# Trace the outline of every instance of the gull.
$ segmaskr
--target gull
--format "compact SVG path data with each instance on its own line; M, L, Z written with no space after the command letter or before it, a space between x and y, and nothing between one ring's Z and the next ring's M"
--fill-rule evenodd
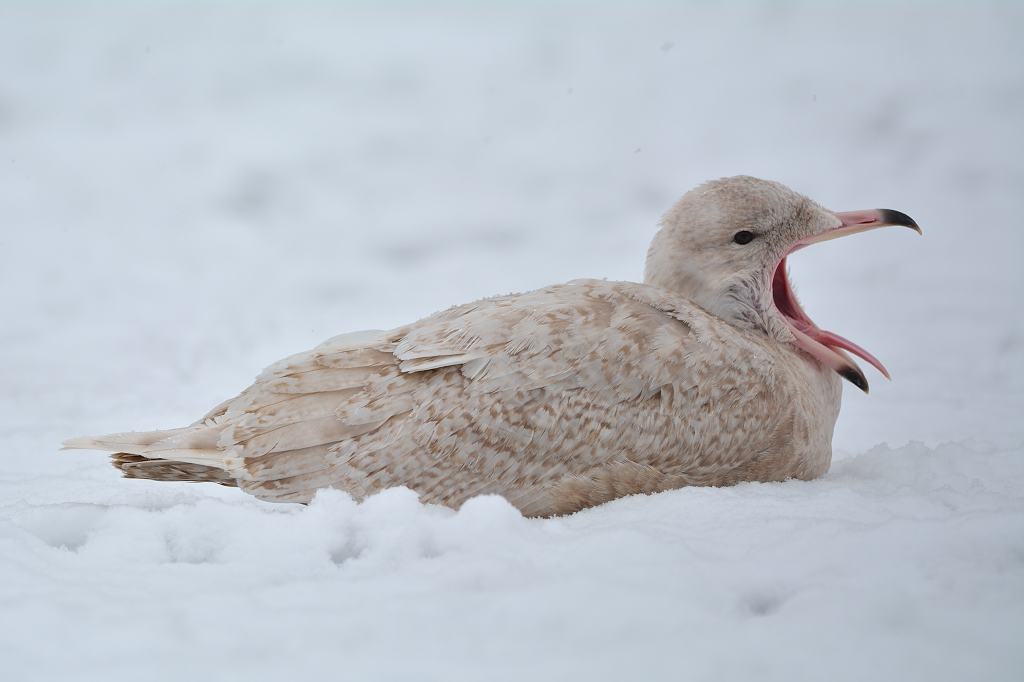
M889 376L878 359L851 341L815 326L798 302L787 275L787 257L812 244L889 225L920 229L908 215L888 209L835 213L778 183L739 175L708 182L688 192L665 213L648 252L643 283L585 279L457 306L397 329L350 332L269 366L249 387L186 428L69 439L63 446L111 451L113 464L127 477L169 481L204 481L237 487L265 501L307 503L322 488L341 489L359 500L390 487L407 486L424 501L456 508L475 495L500 494L527 516L563 515L631 494L648 494L690 486L725 486L748 481L812 480L829 470L834 426L840 410L842 378L867 393L868 382L850 352Z

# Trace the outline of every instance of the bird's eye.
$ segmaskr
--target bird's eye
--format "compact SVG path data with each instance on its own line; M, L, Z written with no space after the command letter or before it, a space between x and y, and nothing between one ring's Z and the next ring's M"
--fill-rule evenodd
M754 239L756 235L749 231L740 231L735 234L733 240L735 243L743 245L750 243Z

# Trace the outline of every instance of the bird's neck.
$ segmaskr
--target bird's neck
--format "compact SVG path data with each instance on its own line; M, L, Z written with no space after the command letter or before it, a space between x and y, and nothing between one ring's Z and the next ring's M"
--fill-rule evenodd
M663 252L649 256L644 279L645 284L666 290L689 299L713 315L740 328L758 330L771 334L775 327L772 318L776 314L771 299L770 283L767 276L760 273L744 276L733 273L719 273L715 267L686 267L683 259L664 258Z

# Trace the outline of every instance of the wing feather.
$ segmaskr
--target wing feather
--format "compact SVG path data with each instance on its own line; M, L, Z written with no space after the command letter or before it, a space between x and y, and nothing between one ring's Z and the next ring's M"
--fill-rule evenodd
M721 423L721 400L749 400L772 386L768 375L756 381L719 370L736 359L728 355L758 351L742 344L723 342L707 314L673 295L638 284L582 280L523 294L492 298L449 309L399 329L343 335L269 366L240 396L221 405L188 430L149 446L143 456L158 456L162 447L182 461L206 464L211 443L222 451L222 464L249 493L275 501L308 501L319 487L333 486L360 498L385 487L408 485L426 501L457 505L472 495L497 491L529 513L548 513L562 504L550 496L560 490L573 499L604 494L613 478L642 481L650 489L706 474L707 467L738 467L754 446L720 436L734 426ZM671 471L676 478L658 482L648 470ZM604 482L596 488L580 482L592 471ZM180 453L187 445L204 451L195 459ZM709 444L707 452L692 452L695 443Z

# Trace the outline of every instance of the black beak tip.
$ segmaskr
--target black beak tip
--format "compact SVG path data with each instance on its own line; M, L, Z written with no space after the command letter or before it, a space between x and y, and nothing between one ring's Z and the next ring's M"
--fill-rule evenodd
M866 378L862 373L851 367L849 367L840 372L841 376L860 389L867 395L869 391L869 387Z
M904 213L889 209L880 209L884 224L909 227L922 235L921 229L914 220Z

